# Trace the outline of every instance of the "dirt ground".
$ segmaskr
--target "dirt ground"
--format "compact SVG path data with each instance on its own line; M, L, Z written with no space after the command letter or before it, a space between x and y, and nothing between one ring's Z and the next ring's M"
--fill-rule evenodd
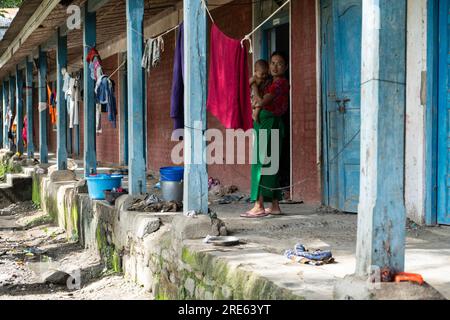
M0 210L0 300L148 300L153 298L141 288L127 281L119 274L109 274L104 269L99 256L94 252L84 249L78 244L67 241L65 231L47 223L45 215L30 203L22 203ZM64 279L61 284L45 283L45 277L57 270L63 271L72 276L69 287Z

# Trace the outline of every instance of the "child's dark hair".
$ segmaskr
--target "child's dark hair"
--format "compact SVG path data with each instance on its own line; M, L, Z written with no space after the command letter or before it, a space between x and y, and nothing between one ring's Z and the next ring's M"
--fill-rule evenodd
M259 67L257 66L262 67L268 69L269 69L269 64L266 60L262 59L259 60L255 62L255 67Z
M287 56L284 52L280 51L276 51L272 53L271 58L271 60L274 56L278 56L282 57L287 67L289 64L289 62Z

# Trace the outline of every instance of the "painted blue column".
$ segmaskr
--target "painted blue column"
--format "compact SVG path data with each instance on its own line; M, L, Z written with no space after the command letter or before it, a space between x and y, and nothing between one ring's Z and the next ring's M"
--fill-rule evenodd
M17 127L16 136L17 150L20 154L24 154L24 144L22 135L23 127L23 77L22 70L19 70L18 64L16 66L16 111Z
M84 159L85 175L88 176L92 171L96 172L97 168L96 159L96 138L95 107L94 84L94 80L91 78L90 73L89 65L86 60L88 54L91 48L95 47L96 37L96 12L88 12L88 2L86 2L83 8L84 24L83 34L84 54L83 58L84 96Z
M67 109L65 97L63 90L63 80L62 69L67 67L67 36L62 36L59 28L58 30L56 58L57 62L57 105L57 162L58 170L67 170Z
M9 96L10 94L10 108L12 115L13 119L17 115L15 106L16 106L15 96L16 88L16 81L14 76L10 76L10 88L9 86L10 91ZM12 151L16 152L17 150L16 146L14 146L9 143L8 143L10 151ZM8 130L10 129L11 121L8 124ZM15 142L17 142L17 140L15 137Z
M127 31L127 42L128 90L129 134L130 143L129 144L129 193L132 195L138 195L146 192L146 169L144 152L145 148L144 126L145 122L143 118L144 113L143 72L141 65L143 50L143 30L144 0L126 0Z
M3 119L2 124L3 140L3 148L7 149L8 143L8 124L6 123L8 108L9 110L9 82L6 80L4 80L3 85L2 92L3 90Z
M184 153L185 163L184 186L184 212L193 210L200 213L208 214L208 179L206 161L206 143L204 137L204 133L206 129L206 100L207 92L206 57L207 51L206 46L207 42L206 35L206 13L200 0L184 0L184 41L185 45L184 49L185 77L185 142Z
M26 107L27 113L26 111L27 117L27 154L30 159L34 158L34 145L33 138L34 140L33 131L33 124L34 120L33 109L33 63L27 60L26 63Z
M48 164L48 119L47 90L47 85L46 81L47 73L47 54L39 47L39 64L38 75L39 113L39 144L40 162L44 164Z
M73 129L68 126L70 125L67 125L67 143L66 141L68 155L72 155L73 153ZM67 115L66 123L68 124L69 122L69 115ZM68 102L66 100L66 107Z
M363 276L370 274L374 268L388 268L393 272L400 272L404 270L405 252L405 234L406 212L404 202L404 148L406 93L406 0L363 0L362 63L361 124L361 187L358 220L356 266L356 275Z
M121 163L126 166L128 165L129 148L128 146L129 142L128 137L128 99L127 95L128 91L127 84L127 66L126 62L122 70L125 70L120 72L120 81L121 99L120 118L123 138L122 136L123 145L121 157ZM126 53L123 53L122 61L126 60Z
M4 99L4 88L5 84L6 83L2 82L2 89L0 92L0 99L2 106L2 110L5 110L6 109L6 105ZM3 135L4 131L2 126L0 130L0 143L2 150L4 146L3 143L4 142ZM0 122L2 125L3 127L4 119L4 112L2 111L0 114Z

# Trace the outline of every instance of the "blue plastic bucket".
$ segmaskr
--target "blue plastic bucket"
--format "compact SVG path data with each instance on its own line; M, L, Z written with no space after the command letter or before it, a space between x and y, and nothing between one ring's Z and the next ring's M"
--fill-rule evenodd
M166 181L170 181L179 182L184 180L184 167L162 167L164 168L160 168L160 178L161 182Z
M112 190L116 188L120 188L123 177L124 176L118 175L98 174L100 175L86 177L88 188L89 195L91 199L96 200L104 200L105 198L104 191L108 190Z

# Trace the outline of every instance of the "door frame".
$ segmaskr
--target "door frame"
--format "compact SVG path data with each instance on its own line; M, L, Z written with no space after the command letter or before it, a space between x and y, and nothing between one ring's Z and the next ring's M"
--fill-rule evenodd
M255 62L260 58L268 60L269 58L267 54L268 47L266 42L268 30L280 25L288 23L289 25L289 67L292 68L292 0L288 5L288 14L284 14L281 12L276 16L280 19L280 23L276 25L271 24L270 21L263 25L260 30L257 31L254 36L254 52L252 56L253 60L252 67L253 72ZM293 103L292 90L290 90L290 103L289 107L290 117L290 157L290 187L289 191L291 200L293 200L293 135ZM252 7L252 23L254 29L259 23L256 19L256 9L257 3L255 2ZM292 84L292 71L289 72L289 83Z
M426 137L425 140L426 149L425 162L426 160L425 173L426 177L425 181L425 221L426 225L438 225L438 194L439 190L438 179L438 155L439 147L438 142L439 138L438 131L439 127L438 123L439 103L439 53L439 35L440 31L439 22L439 0L429 0L427 6L427 94L425 122Z
M323 0L318 0L318 12L320 24L318 33L320 41L319 40L320 50L320 71L319 75L320 79L320 100L321 110L320 114L322 119L321 120L321 164L322 162L321 168L322 192L322 201L324 205L328 206L330 205L329 184L328 148L327 144L328 140L327 117L327 110L326 106L327 100L326 94L328 87L324 77L327 67L325 49L323 45L324 38L322 33L324 24L323 18L322 5Z

